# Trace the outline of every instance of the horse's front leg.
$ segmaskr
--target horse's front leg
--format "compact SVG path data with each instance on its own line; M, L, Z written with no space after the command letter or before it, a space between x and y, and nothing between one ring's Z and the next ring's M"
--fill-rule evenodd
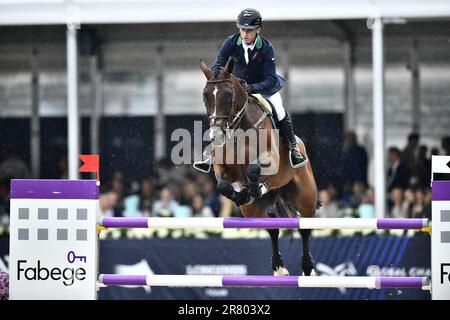
M249 203L251 199L249 192L247 188L242 188L241 183L234 183L235 187L230 181L232 178L234 181L234 177L230 177L226 174L223 166L218 165L214 165L214 170L216 178L218 182L217 187L218 192L234 202L239 206Z
M234 202L235 202L238 207L247 204L251 202L251 197L247 188L235 188L228 180L224 179L220 179L218 182L217 187L218 192L228 198Z
M254 199L258 199L262 197L262 193L260 188L259 187L259 182L261 174L261 165L258 163L254 164L249 164L246 171L247 176L249 183L248 185L249 193Z

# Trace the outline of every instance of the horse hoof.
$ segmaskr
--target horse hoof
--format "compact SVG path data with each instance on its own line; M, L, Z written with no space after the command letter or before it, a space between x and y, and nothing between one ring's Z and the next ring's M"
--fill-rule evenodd
M318 275L315 270L314 268L313 270L311 270L310 274L307 276L318 276ZM303 273L302 271L302 276L306 276L304 271Z
M318 276L318 275L315 270L314 268L312 271L311 271L309 276ZM302 272L302 276L305 276L305 274L306 273Z
M274 276L289 276L289 271L284 267L277 267L276 271L274 271Z
M220 180L217 185L217 189L219 192L221 194L228 198L232 199L234 192L234 190L231 184L228 182L224 180Z

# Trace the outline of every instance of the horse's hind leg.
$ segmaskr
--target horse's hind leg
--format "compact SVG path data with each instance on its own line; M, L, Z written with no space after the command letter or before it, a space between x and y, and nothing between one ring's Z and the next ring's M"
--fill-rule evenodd
M315 275L316 275L316 265L310 252L309 245L309 239L311 232L311 230L307 229L300 229L300 233L302 238L303 249L303 253L301 261L301 267L303 271L303 272L306 276Z
M272 248L272 270L274 271L274 275L283 276L288 276L289 274L288 270L284 267L284 263L281 254L279 250L279 243L278 239L279 233L279 229L269 229L267 230L269 233L271 238Z

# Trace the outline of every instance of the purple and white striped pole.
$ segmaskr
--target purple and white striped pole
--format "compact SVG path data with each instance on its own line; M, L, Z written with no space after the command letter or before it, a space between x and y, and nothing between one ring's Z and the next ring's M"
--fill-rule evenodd
M429 279L425 277L380 277L358 276L322 276L318 277L298 276L227 276L205 275L131 275L109 274L101 274L98 281L106 286L115 285L159 286L186 287L287 287L320 288L367 288L372 289L395 288L409 288L426 289L429 284Z
M105 217L100 220L99 224L108 228L169 228L173 229L210 228L217 229L240 228L265 229L368 229L372 230L393 229L420 229L428 226L429 222L428 219L418 219L384 218L379 219L373 218L149 218L141 217L133 218Z

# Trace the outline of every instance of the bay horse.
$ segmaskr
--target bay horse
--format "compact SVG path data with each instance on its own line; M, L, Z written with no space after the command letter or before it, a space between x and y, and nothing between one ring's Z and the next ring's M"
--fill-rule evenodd
M213 168L217 183L218 192L233 201L239 206L244 217L275 217L269 209L276 208L280 217L314 217L318 203L317 187L309 159L304 144L299 138L297 146L307 160L306 165L300 168L294 169L290 166L289 155L289 150L286 143L276 144L278 132L270 129L275 129L269 115L259 106L256 98L247 94L245 83L232 74L234 59L230 58L224 68L210 70L202 60L200 67L207 80L203 92L203 98L207 111L210 127L210 137L212 141L211 152ZM261 143L257 140L252 143L245 139L245 148L233 149L234 154L230 155L230 151L224 147L224 141L231 139L226 133L231 129L254 130L262 132L265 128L266 141ZM272 245L272 269L275 275L288 275L289 271L285 268L278 244L279 229L268 229ZM315 275L315 263L309 250L309 239L311 230L300 229L303 246L301 265L304 275ZM263 172L265 168L269 168L275 163L277 169L267 174ZM235 161L218 161L219 153L224 159L230 157ZM256 159L250 159L250 152L256 150ZM239 156L243 156L244 161L240 163L235 159ZM221 144L215 143L221 139ZM260 152L264 148L265 152Z

